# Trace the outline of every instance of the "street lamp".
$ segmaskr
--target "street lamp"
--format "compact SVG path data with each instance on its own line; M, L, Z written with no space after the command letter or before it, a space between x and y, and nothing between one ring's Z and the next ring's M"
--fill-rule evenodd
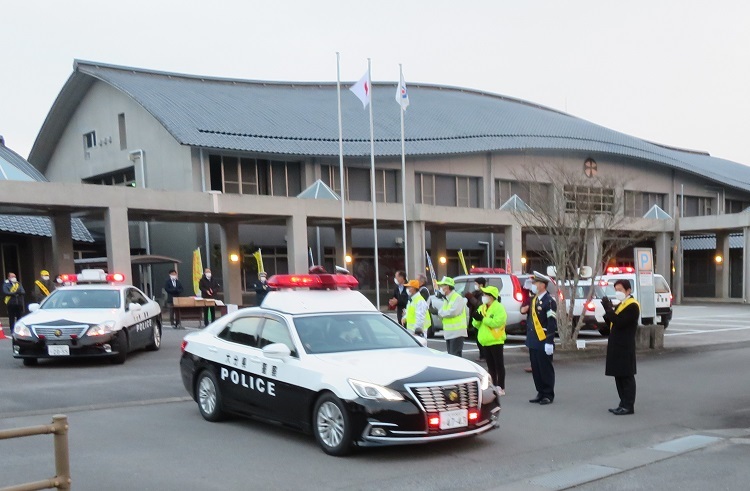
M478 244L484 246L486 249L487 259L487 263L488 267L493 267L490 263L490 243L486 241L478 241Z
M525 273L525 270L527 261L526 257L521 257L522 271L522 273Z
M439 260L440 264L446 264L447 260L445 256L440 256Z

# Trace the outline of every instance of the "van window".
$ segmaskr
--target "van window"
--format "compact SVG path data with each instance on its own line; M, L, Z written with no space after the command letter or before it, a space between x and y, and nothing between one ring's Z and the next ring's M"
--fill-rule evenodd
M455 279L455 291L462 295L466 292L473 292L475 284L473 278L463 278L459 279ZM484 277L487 281L487 286L493 286L497 287L498 291L502 293L503 287L503 281L501 277Z
M667 282L664 277L655 275L654 277L655 293L671 293L669 286Z

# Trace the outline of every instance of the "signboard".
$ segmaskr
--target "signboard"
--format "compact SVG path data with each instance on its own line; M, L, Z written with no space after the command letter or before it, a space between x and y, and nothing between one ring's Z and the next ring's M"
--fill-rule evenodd
M653 275L654 271L653 252L651 248L634 248L634 259L636 272L635 279L636 284L634 294L641 307L641 319L651 323L655 322L656 312L655 289Z

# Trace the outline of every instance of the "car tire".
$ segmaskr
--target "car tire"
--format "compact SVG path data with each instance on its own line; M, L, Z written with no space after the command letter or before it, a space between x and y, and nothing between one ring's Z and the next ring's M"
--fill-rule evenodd
M28 367L32 366L36 366L38 363L38 359L36 358L23 358L23 365Z
M222 398L217 380L214 374L209 370L205 370L200 373L196 382L195 397L202 417L208 421L215 422L221 421L224 417L224 412L222 406Z
M113 356L112 361L113 364L124 364L127 358L128 354L129 346L129 342L127 334L124 330L120 330L118 333L116 342L117 354Z
M349 415L341 400L331 393L325 393L316 401L312 416L312 427L316 440L324 452L333 456L343 456L351 452L352 446L352 430Z
M642 324L645 325L653 325L654 323L654 318L642 318Z
M151 344L147 348L147 350L152 351L158 351L161 346L161 337L162 333L161 322L155 318L153 324L152 340Z

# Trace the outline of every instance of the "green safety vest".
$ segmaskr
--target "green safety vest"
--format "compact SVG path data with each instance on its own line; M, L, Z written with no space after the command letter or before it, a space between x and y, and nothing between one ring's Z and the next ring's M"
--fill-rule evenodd
M416 327L416 305L420 302L426 302L419 292L413 297L412 297L406 308L406 326L408 330L415 331ZM430 312L426 310L424 323L422 328L425 332L432 325Z
M466 309L464 308L461 313L453 317L445 317L442 319L443 329L447 331L467 329L467 324ZM440 310L449 310L454 307L455 302L462 299L461 295L454 291L450 294L450 297L445 300Z

